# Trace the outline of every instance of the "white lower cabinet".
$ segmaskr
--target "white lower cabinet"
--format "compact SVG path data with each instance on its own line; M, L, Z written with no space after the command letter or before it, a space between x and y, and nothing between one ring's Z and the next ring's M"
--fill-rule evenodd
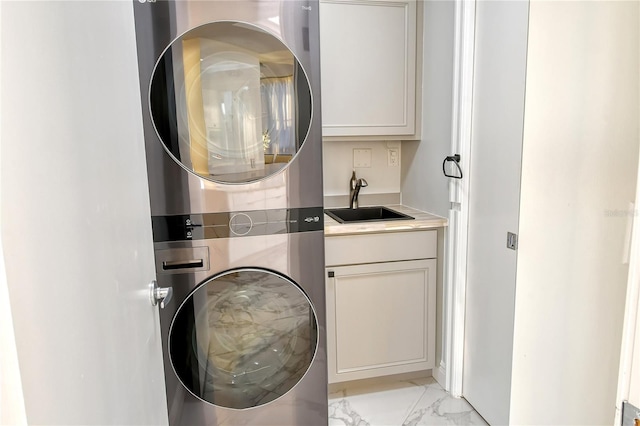
M327 313L329 382L333 383L429 369L435 367L435 326L436 258L333 266L327 266ZM435 253L435 231L423 231L419 233L394 233L388 235L389 247L409 236L411 241L422 240L421 247L416 247L416 252L424 252L425 245L434 245L426 251ZM341 242L330 237L327 241L327 249L340 252ZM384 252L385 246L371 247L364 245L361 250L375 255ZM351 244L359 242L357 238L368 237L364 236L339 237ZM350 252L342 252L345 263L349 261ZM371 240L364 238L363 243Z

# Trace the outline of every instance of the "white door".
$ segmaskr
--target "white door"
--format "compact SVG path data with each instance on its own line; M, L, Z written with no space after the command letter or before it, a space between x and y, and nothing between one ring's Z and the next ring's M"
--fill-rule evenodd
M131 2L2 2L1 145L1 171L2 245L6 267L6 281L11 308L27 424L167 424L158 313L149 303L147 285L154 277L154 268L135 44L133 11Z
M516 251L507 248L507 232L518 233L518 227L525 78L528 8L528 2L500 2L477 2L472 136L469 181L469 221L463 379L462 394L490 424L508 424L510 396L516 266Z

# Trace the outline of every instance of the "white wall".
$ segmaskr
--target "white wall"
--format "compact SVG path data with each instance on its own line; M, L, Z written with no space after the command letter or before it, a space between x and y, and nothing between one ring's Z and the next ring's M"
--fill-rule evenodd
M638 60L639 46L638 18L640 2L554 2L532 1L531 5L521 195L520 244L518 256L511 407L510 421L515 424L613 424L620 344L628 267L623 263L628 217L628 203L634 200L638 156L639 84Z
M451 155L452 112L454 47L454 16L455 4L453 0L425 0L417 11L423 10L418 24L421 29L422 41L418 43L421 73L421 104L422 137L420 141L402 141L401 182L402 204L445 217L449 216L449 179L442 174L442 162L445 156ZM438 233L439 242L436 308L437 325L436 332L436 367L433 375L444 384L444 353L443 330L444 326L443 287L445 231L441 229Z
M1 178L2 238L8 290L28 424L167 424L158 312L150 304L147 284L155 277L142 128L132 2L116 1L21 2L2 2L2 74L0 84L2 108L2 139Z
M4 255L0 241L0 425L27 425L22 387L14 329L5 269ZM3 221L0 216L0 226Z
M354 169L353 156L353 149L371 149L372 158L371 167L363 167L355 168L357 178L363 178L368 182L368 186L360 191L360 195L400 193L400 166L388 166L387 151L390 145L398 150L400 155L401 146L399 141L390 142L378 141L359 142L333 141L324 141L323 146L324 196L349 195L350 179Z
M26 425L26 417L15 338L6 276L2 241L0 241L0 425ZM2 198L0 193L0 229L2 225ZM0 55L0 82L2 78L2 55ZM2 22L2 2L0 2L0 22ZM2 145L0 139L0 164L2 157ZM2 123L0 119L0 138L2 134ZM0 45L2 45L2 34L0 30ZM2 117L2 106L0 102L0 117ZM2 187L2 182L0 173L0 192Z
M445 217L449 215L449 206L448 179L442 174L442 162L445 156L452 155L451 150L454 35L454 0L426 0L423 4L423 31L422 50L422 135L421 141L403 141L402 150L402 198L403 204L433 213Z

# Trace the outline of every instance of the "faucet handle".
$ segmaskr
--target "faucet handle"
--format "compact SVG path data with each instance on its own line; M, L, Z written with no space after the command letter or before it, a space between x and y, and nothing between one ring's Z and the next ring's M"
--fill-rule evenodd
M368 186L368 182L363 178L359 178L361 179L358 179L358 186L362 187L366 187Z

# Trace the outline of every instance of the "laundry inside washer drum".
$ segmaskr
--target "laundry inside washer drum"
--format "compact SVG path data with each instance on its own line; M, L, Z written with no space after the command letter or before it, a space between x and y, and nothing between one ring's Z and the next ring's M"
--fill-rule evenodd
M258 406L272 401L285 394L298 383L310 366L317 346L317 326L313 310L307 297L297 285L275 274L262 271L242 271L215 278L201 285L181 307L175 318L170 339L172 361L179 379L196 397L213 404L229 408L241 409ZM175 365L174 359L185 360L179 365ZM176 330L186 330L181 336Z

